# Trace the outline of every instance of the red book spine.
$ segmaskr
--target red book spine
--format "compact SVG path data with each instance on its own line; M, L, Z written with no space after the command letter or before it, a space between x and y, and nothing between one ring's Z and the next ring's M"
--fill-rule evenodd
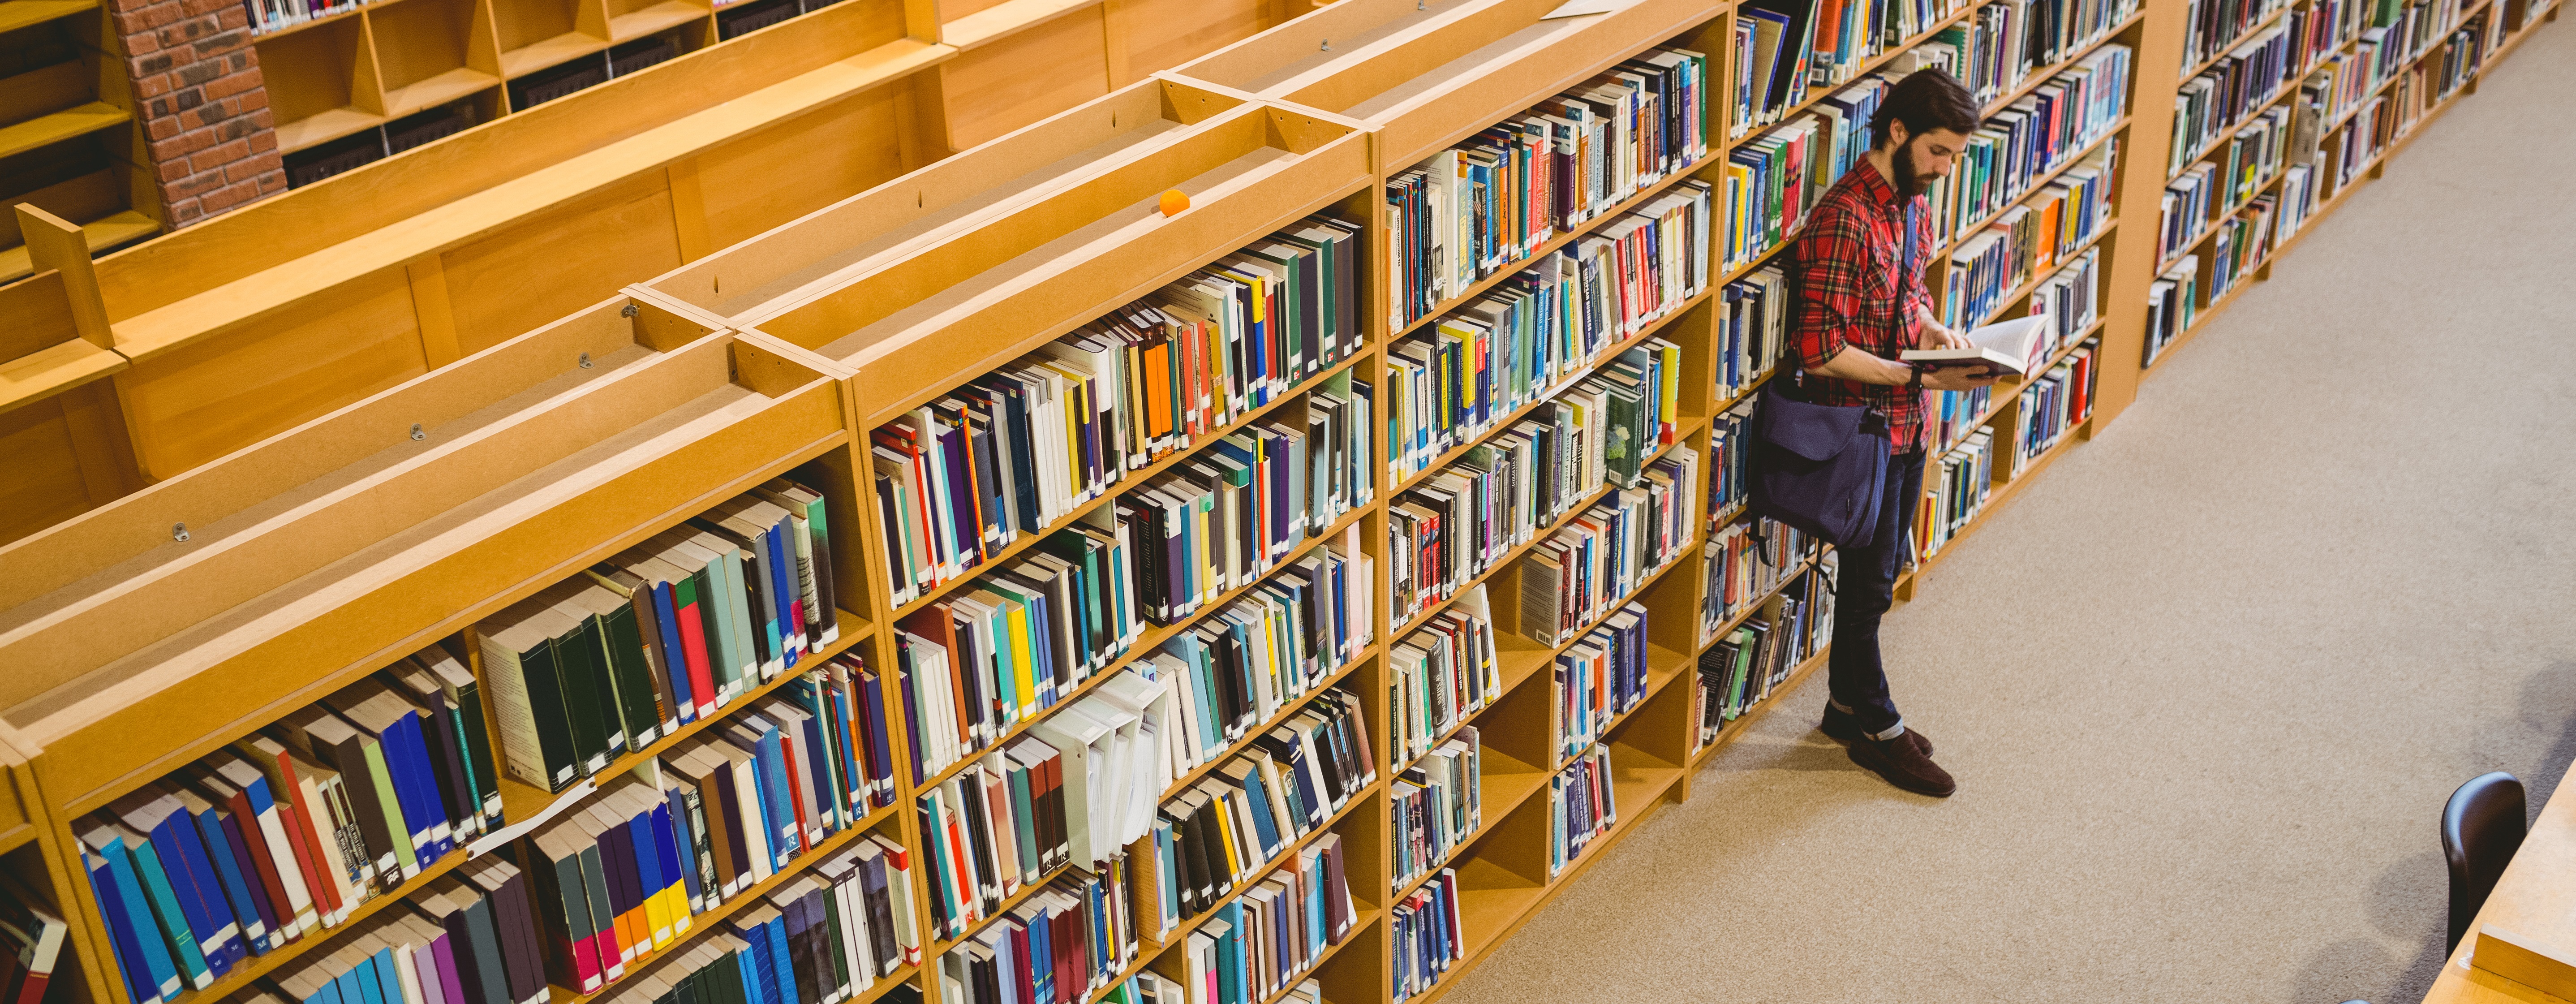
M322 851L320 844L322 838L313 808L307 801L291 757L281 754L277 762L285 791L276 793L290 839L296 843L299 863L305 865L308 889L320 909L327 910L337 924L354 905L341 900L339 885L345 876L324 874L330 867L330 860Z
M697 602L693 601L677 608L677 619L688 668L693 696L698 704L700 719L713 715L716 708L716 690L713 683L702 619Z
M300 929L294 916L294 909L276 869L274 855L267 845L256 814L252 812L246 791L236 790L226 803L239 826L248 856L277 914L278 926L289 940L300 937Z

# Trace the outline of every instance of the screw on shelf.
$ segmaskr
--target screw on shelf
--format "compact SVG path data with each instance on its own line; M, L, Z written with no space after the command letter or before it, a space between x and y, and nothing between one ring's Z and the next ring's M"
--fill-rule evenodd
M1321 51L1329 52L1331 49L1329 39L1321 40Z
M190 539L190 534L184 523L174 523L172 529L172 540L184 543Z
M621 316L627 318L632 318L638 315L639 311L639 306L631 302L621 307Z
M426 439L425 429L421 423L415 423L410 426L409 434L410 438L415 441L421 441Z
M588 352L579 353L578 363L581 368L593 368L594 364L591 356Z

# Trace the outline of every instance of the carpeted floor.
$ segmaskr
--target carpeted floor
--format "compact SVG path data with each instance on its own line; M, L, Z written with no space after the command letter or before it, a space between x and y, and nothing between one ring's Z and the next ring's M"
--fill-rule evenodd
M2498 768L2525 778L2536 811L2576 752L2576 279L2576 26L2541 31L2203 333L2148 378L2137 403L2097 439L2070 452L1940 567L1885 629L1896 697L1963 785L1947 802L1899 794L1811 730L1825 690L1821 673L1697 778L1691 801L1664 809L1457 986L1447 1004L1532 1004L1562 1001L2192 1001L2413 1004L2441 964L2447 882L2435 830L2439 806L2463 779Z

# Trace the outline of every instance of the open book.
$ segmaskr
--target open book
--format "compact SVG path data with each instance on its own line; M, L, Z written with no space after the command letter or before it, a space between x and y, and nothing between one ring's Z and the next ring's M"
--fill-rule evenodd
M2041 360L2050 320L2046 315L2032 315L1983 326L1964 333L1971 347L1957 349L1907 350L1900 354L1900 360L1941 365L1983 365L2000 374L2022 375Z

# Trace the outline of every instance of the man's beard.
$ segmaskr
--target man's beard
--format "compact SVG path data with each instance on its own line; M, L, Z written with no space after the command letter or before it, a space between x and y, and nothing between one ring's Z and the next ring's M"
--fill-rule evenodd
M1903 198L1909 200L1922 194L1922 176L1917 173L1915 163L1911 155L1912 142L1901 144L1892 157L1891 164L1894 169L1896 191Z

